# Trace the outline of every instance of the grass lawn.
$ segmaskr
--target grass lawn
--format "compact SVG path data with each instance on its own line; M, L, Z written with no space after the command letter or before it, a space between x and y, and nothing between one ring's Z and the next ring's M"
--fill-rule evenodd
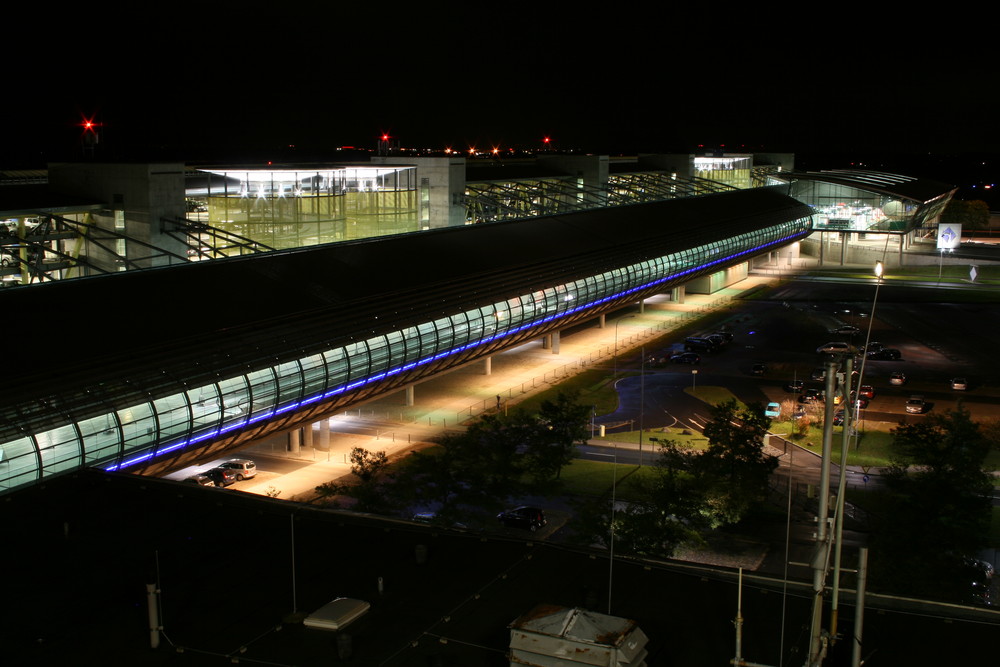
M611 493L613 481L617 479L615 494L618 500L626 501L638 499L636 481L655 473L649 466L638 466L582 460L575 460L563 469L560 477L562 484L560 495L569 495L593 497L600 497Z
M606 369L595 368L581 373L562 381L558 385L535 394L519 402L516 406L532 413L537 413L542 403L548 400L554 400L559 393L578 393L577 404L594 406L598 415L609 414L618 409L618 396L611 383L612 373ZM619 378L636 374L631 372L619 372Z

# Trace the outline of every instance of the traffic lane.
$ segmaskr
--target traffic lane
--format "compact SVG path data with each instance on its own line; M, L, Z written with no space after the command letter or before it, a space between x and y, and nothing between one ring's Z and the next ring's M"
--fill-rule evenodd
M645 428L670 426L689 423L693 420L703 420L711 407L686 391L695 386L722 386L728 389L742 401L766 403L768 399L753 377L734 377L703 366L685 367L681 370L661 370L649 371L643 376L631 376L619 379L615 385L619 399L619 406L617 410L596 420L597 424L613 425L631 423L637 427L641 420ZM713 357L713 366L720 361L721 352L718 357Z

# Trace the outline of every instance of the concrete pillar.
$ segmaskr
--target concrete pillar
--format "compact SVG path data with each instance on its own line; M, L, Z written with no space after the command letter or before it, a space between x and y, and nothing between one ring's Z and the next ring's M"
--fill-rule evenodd
M553 354L559 354L560 344L560 332L556 331L551 334L551 345Z
M671 300L676 303L681 304L685 303L685 287L683 285L672 288L671 293Z
M303 437L302 442L302 446L311 448L313 445L313 435L312 424L309 424L302 428Z
M645 312L644 309L645 302L644 299L638 300L639 314L643 314Z
M552 338L551 334L545 334L542 339L542 349L550 349L552 344Z
M488 376L492 374L492 358L493 357L489 356L484 359L484 374Z
M405 389L405 406L414 406L414 385L408 385Z
M330 447L330 428L329 419L324 419L316 423L319 429L318 449L322 451L329 451Z
M295 429L290 431L288 435L289 440L288 445L288 451L293 454L298 454L300 450L301 429Z
M602 329L606 328L606 316L605 314L601 314L600 316L599 314L599 328Z

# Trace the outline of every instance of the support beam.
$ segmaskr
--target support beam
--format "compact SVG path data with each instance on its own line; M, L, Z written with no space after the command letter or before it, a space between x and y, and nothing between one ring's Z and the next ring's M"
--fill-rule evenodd
M488 376L492 374L492 358L493 357L489 356L484 359L484 374Z
M560 331L556 331L549 335L551 339L552 354L559 354L560 346Z
M409 407L414 405L414 385L408 385L405 389L405 405Z
M542 349L550 349L552 345L552 334L545 334L542 339Z
M639 314L642 314L646 311L644 310L645 300L643 299L638 300Z
M599 323L598 325L600 329L602 329L606 328L606 315L602 313L599 317L598 321Z
M671 300L676 303L681 304L685 303L685 286L682 285L672 288L671 293Z
M329 419L323 419L316 423L319 429L318 449L322 451L329 451L330 447L330 426Z
M302 427L302 435L303 433L302 443L303 447L312 448L313 446L313 436L312 423Z
M293 454L298 454L300 450L301 436L301 429L297 428L288 433L288 451Z

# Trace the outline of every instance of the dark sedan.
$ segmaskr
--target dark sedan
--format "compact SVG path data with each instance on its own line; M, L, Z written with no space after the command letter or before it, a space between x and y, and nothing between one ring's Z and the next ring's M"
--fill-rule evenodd
M513 527L526 529L533 532L547 524L544 512L540 508L527 506L520 507L502 512L497 517L498 521L506 527Z

